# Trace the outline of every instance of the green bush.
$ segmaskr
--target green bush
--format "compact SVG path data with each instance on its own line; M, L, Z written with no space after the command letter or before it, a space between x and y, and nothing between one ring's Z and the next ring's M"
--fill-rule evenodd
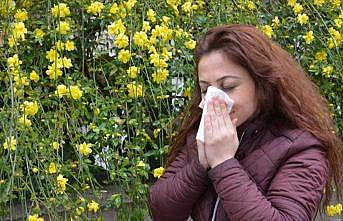
M12 216L11 205L24 204L26 217L36 220L43 216L42 207L55 221L58 216L58 208L64 208L72 219L86 219L89 214L100 219L99 211L114 207L121 211L122 220L141 220L147 213L146 197L148 185L163 171L163 161L168 149L169 139L175 133L172 123L192 93L193 86L194 62L193 57L195 42L207 29L223 23L245 23L255 25L292 54L318 85L329 101L332 115L338 126L336 131L342 137L343 127L342 99L343 89L342 60L341 56L343 15L340 0L280 1L203 1L175 0L157 1L141 0L92 2L88 0L79 1L23 0L22 1L2 0L0 4L0 81L1 91L0 110L0 217ZM116 194L108 198L103 205L99 205L103 187L112 184L119 184L125 192ZM126 196L139 209L130 216L124 202ZM91 192L93 197L86 197L84 192Z

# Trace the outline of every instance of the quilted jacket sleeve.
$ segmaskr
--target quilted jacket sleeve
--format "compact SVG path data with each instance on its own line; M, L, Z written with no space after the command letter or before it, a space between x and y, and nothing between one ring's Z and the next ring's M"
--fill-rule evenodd
M165 171L165 173L156 181L154 185L149 188L149 202L151 211L151 215L154 221L185 221L190 216L193 205L206 189L209 182L207 171L202 166L199 161L197 154L192 155L190 162L187 161L188 147L184 147L177 157Z
M208 174L220 198L222 204L230 220L248 221L252 220L259 221L265 220L282 221L307 221L312 220L321 198L323 189L327 180L328 174L328 168L327 159L323 150L318 146L309 146L291 155L281 167L271 182L271 184L266 194L262 193L257 186L249 177L238 161L234 158L228 159L210 170ZM295 141L294 146L303 145L303 141Z

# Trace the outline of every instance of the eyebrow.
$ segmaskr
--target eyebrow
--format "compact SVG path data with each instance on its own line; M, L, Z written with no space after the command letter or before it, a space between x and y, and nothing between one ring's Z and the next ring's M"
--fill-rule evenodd
M218 82L224 80L228 78L241 79L239 77L230 75L226 75L222 77L221 77L215 81ZM200 80L200 83L210 84L209 83L203 80Z

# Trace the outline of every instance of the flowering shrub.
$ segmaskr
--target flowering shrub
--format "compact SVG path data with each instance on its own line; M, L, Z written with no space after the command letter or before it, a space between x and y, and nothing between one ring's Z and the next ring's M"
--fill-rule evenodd
M10 205L30 200L30 204L25 204L28 220L43 220L42 207L53 217L58 217L58 208L64 208L71 219L86 219L89 214L100 217L99 211L115 206L122 212L121 217L125 220L131 219L123 200L125 196L135 203L145 201L149 183L163 174L163 159L168 150L168 141L175 131L171 124L192 93L194 68L193 53L197 38L209 28L224 23L248 23L256 26L268 36L279 43L292 54L315 81L326 96L338 127L331 130L342 135L343 122L342 103L343 86L342 63L340 52L342 45L342 25L343 17L340 0L280 1L203 1L177 0L155 1L142 0L96 1L76 1L8 0L0 2L0 82L1 86L0 135L0 218L13 214ZM115 193L101 206L100 201L102 186L115 183L123 187L125 194ZM143 203L142 213L137 213L140 221L147 213L147 205ZM84 197L84 191L91 191L94 197ZM336 210L328 208L330 215L338 214ZM99 174L105 174L101 180Z

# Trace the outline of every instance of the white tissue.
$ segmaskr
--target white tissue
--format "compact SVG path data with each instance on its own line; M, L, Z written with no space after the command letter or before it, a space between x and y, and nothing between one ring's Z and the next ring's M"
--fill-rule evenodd
M203 111L200 123L196 137L196 139L204 143L204 134L205 136L204 127L204 118L207 111L207 101L210 101L212 97L217 96L225 101L227 105L227 108L230 114L234 102L225 92L215 87L211 86L208 87L204 100L203 98L201 102L199 105L199 107L203 109Z

